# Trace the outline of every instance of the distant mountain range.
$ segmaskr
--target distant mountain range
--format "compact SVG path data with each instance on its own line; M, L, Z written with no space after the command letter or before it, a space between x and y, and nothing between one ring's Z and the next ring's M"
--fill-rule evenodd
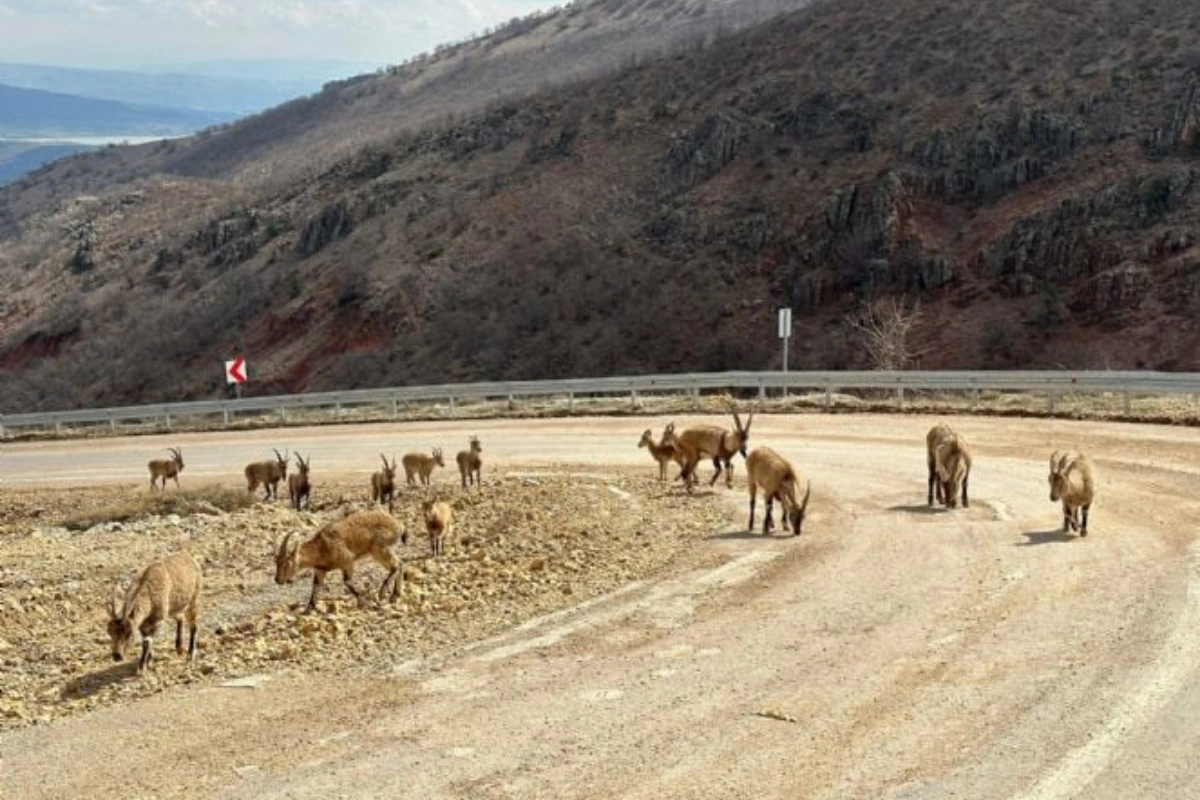
M212 125L230 121L239 115L232 113L134 104L39 90L19 88L0 83L0 138L15 139L46 138L68 138L78 136L170 136L186 134Z

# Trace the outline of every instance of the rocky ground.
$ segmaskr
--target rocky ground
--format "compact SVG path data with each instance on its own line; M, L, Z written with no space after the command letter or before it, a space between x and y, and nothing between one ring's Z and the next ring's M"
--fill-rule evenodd
M401 549L406 585L398 603L360 608L342 588L339 575L328 579L318 614L303 614L309 591L307 572L292 586L274 584L272 553L286 532L307 533L347 509L364 506L359 482L325 483L316 491L313 511L294 512L281 501L222 511L231 489L202 488L164 514L141 487L0 490L0 674L0 728L23 727L195 683L218 683L293 667L309 672L344 672L452 649L541 614L656 574L670 564L714 557L696 555L692 543L721 524L730 506L703 495L681 503L680 490L647 478L647 469L570 471L562 467L506 473L467 494L447 482L430 490L400 491L396 512L412 535ZM197 555L205 574L198 663L190 668L172 650L171 624L163 624L156 642L154 670L139 679L130 660L114 664L104 626L107 600L155 558L184 547ZM458 541L442 558L432 559L418 519L420 500L432 495L452 501L456 511ZM383 573L377 565L365 561L355 576L359 585L378 585Z

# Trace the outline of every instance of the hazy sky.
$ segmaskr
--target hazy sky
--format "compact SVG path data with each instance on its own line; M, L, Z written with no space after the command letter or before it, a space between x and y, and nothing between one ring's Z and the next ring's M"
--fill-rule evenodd
M457 40L511 18L556 4L560 0L0 0L0 61L116 69L211 59L338 59L382 65L396 63L409 56Z

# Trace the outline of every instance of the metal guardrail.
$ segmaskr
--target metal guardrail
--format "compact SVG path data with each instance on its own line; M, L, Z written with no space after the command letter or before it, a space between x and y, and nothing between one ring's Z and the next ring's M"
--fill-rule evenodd
M635 401L639 394L679 393L697 396L702 392L720 390L755 391L762 397L770 390L823 390L827 406L833 404L833 393L842 390L892 390L902 402L905 391L981 392L990 390L1046 394L1049 412L1053 412L1057 396L1069 393L1116 393L1124 395L1126 414L1133 395L1200 394L1200 373L1170 373L1139 371L998 371L994 372L962 371L927 372L923 371L771 372L738 371L734 372L651 375L586 379L470 383L370 389L63 411L0 415L0 437L9 429L74 425L107 424L114 428L121 422L158 421L170 429L172 418L221 415L226 425L234 415L252 412L274 412L285 422L288 411L366 405L391 405L394 415L402 404L429 402L448 404L452 415L457 401L564 396L573 410L575 397L628 395Z

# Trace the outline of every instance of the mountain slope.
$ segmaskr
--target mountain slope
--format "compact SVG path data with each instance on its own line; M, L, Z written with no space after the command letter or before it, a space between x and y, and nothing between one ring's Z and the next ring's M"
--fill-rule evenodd
M847 319L867 298L905 295L922 305L914 345L926 367L1199 367L1200 261L1194 240L1200 120L1200 8L1181 0L945 0L939 3L829 0L805 10L561 88L552 88L449 122L393 131L308 177L248 180L252 165L270 171L268 156L196 179L146 170L148 156L180 164L212 147L213 137L72 159L2 194L13 236L0 257L0 275L14 288L0 304L0 363L12 377L0 387L0 409L208 396L221 392L219 359L240 348L255 366L253 392L429 381L779 366L773 311L785 303L797 309L792 368L843 368L868 363ZM73 187L124 185L119 189L26 212L30 198L53 196L58 179ZM333 104L344 87L332 87L317 102Z

